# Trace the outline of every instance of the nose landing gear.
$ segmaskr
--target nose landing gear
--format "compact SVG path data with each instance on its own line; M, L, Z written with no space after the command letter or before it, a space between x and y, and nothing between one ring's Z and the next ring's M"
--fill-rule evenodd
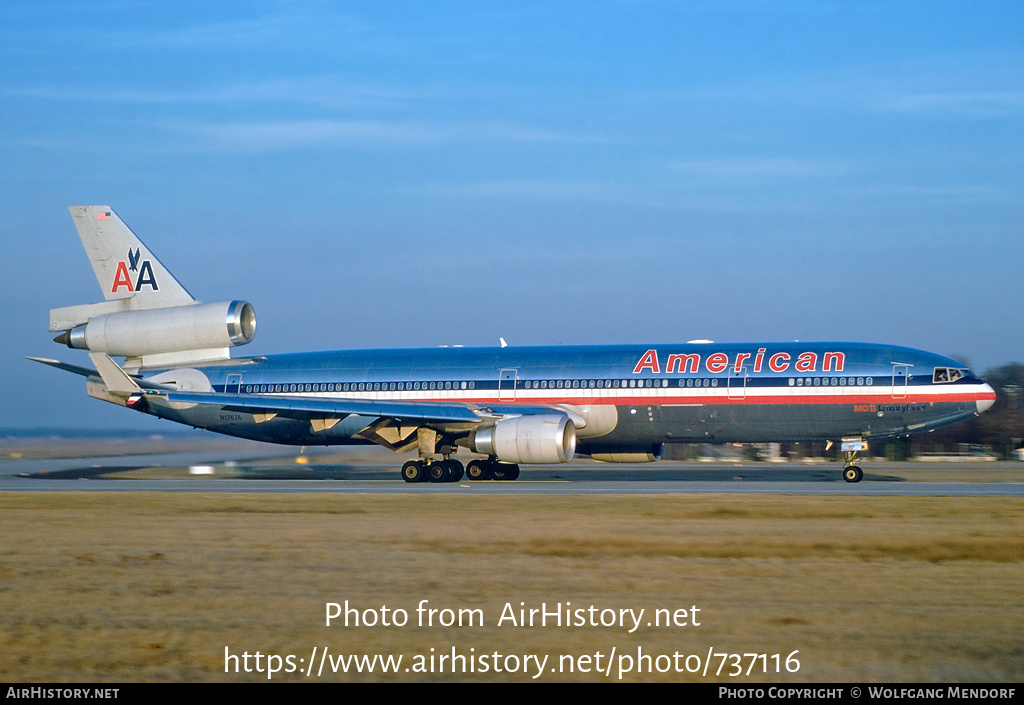
M843 471L843 477L846 482L851 483L856 483L861 481L863 477L863 471L859 466L853 465L847 465Z
M843 438L841 448L844 454L845 458L843 473L843 479L849 483L859 483L863 478L863 472L861 468L855 464L859 451L867 449L867 443L860 437L853 438Z

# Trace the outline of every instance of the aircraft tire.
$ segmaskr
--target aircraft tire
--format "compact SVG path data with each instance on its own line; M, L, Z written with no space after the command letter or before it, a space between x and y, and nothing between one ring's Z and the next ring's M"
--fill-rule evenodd
M419 461L409 461L402 466L401 474L404 481L408 483L412 483L423 482L426 478L425 467Z
M464 475L464 467L461 462L453 458L449 458L446 462L451 471L450 482L460 482Z
M844 468L843 475L844 480L849 483L856 483L861 481L863 477L863 472L860 467L852 465Z
M428 470L429 480L432 483L439 483L450 482L453 472L445 461L441 461L431 463Z
M519 466L515 464L496 463L494 466L493 474L494 480L505 481L514 481L519 477L520 471Z
M466 475L470 481L483 481L493 479L492 465L489 461L481 460L473 460L466 466Z

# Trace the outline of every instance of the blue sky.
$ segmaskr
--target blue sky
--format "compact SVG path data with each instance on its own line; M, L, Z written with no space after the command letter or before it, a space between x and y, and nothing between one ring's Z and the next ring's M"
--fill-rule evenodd
M0 292L5 300L0 426L170 429L174 426L85 398L82 380L22 359L34 354L86 365L85 353L56 346L47 332L48 309L102 298L65 207L72 204L109 203L199 300L249 299L260 318L257 340L237 353L343 348L511 344L842 339L893 343L964 356L979 370L1024 358L1020 308L1024 259L1024 6L1016 2L429 2L14 2L0 4L0 141L3 151Z

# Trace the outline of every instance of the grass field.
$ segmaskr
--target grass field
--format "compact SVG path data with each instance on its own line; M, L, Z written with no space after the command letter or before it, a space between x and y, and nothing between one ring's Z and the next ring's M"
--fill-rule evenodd
M550 656L539 680L617 680L623 656L651 655L651 673L626 672L622 680L702 680L701 673L656 672L668 662L657 655L766 654L739 681L1018 681L1024 677L1024 500L1015 498L790 497L739 495L629 497L257 495L150 493L0 493L0 681L266 681L267 673L225 673L225 646L233 655L254 654L294 655L294 667L306 669L314 646L333 654L402 654L399 673L326 674L320 680L436 681L440 680L529 681L538 669L524 655ZM596 626L497 626L505 606L536 608L568 603L574 608L645 610L640 627ZM405 673L415 657L453 653L518 655L518 673ZM406 627L325 625L326 602L346 602L379 618L382 606L409 613ZM420 601L437 610L479 610L484 625L416 626ZM655 609L679 610L697 606L685 626L646 626ZM796 650L800 669L787 673L784 659ZM317 680L281 671L274 681ZM616 650L610 675L595 673ZM709 680L723 659L712 657ZM728 659L718 680L736 668ZM744 674L755 659L740 657Z

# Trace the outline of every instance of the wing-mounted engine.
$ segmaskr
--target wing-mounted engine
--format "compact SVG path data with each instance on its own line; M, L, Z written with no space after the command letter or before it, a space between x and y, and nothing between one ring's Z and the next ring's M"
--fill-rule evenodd
M593 452L586 449L582 450L591 456L592 460L611 463L642 463L653 462L661 459L663 453L664 445L659 443L658 444L632 445L601 447Z
M489 455L505 463L541 464L564 463L573 458L576 446L576 430L571 420L563 414L542 414L500 419L495 424L470 432L469 447L472 452Z
M143 368L226 358L230 347L247 344L254 339L256 328L256 315L250 302L232 301L102 313L87 318L85 322L64 330L55 340L70 347L129 358L126 366ZM51 315L51 332L63 329L63 325L75 319L55 320ZM89 307L72 307L83 310Z

